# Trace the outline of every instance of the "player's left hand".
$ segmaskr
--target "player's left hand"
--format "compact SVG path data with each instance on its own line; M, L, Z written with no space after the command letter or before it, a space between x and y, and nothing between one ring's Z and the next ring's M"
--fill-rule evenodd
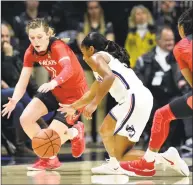
M49 83L45 83L40 86L38 90L38 92L46 93L51 90L52 90L57 86L57 82L54 80L50 81Z
M92 117L93 111L94 113L97 108L97 105L93 103L91 103L87 105L84 109L83 114L86 119L92 119Z
M68 118L73 119L74 115L75 117L76 109L74 109L71 105L65 104L63 104L59 103L60 108L56 111L60 111L62 113L66 113L64 117L70 117Z

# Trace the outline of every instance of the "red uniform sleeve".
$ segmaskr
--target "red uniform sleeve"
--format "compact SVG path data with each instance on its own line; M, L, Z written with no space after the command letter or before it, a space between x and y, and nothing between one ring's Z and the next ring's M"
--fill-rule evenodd
M62 41L57 42L57 40L54 44L53 42L52 51L56 57L56 59L60 65L61 65L63 69L62 70L59 74L59 75L54 78L53 80L56 80L58 84L59 85L60 85L69 79L73 74L73 70L71 62L71 59L69 55L70 53L70 49L67 47L65 45Z
M32 51L30 50L30 46L26 51L24 56L24 60L23 65L25 67L33 67Z
M180 47L180 43L178 44L174 47L174 48L173 52L176 60L178 63L181 70L185 68L188 68L188 64L185 62L187 57L187 55L184 49Z

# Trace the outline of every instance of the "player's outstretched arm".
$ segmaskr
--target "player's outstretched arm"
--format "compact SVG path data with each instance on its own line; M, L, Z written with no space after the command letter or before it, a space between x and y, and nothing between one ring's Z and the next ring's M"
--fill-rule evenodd
M8 114L8 118L10 117L11 113L14 109L17 103L23 96L26 91L27 86L29 82L30 77L32 73L32 67L23 67L18 83L16 85L12 98L9 98L9 102L7 104L3 105L4 108L2 112L2 116L6 116L4 115Z
M104 56L99 55L91 59L92 64L94 71L96 71L103 79L101 83L100 83L97 89L96 94L94 98L91 102L91 103L87 105L84 109L83 113L84 117L88 119L92 119L92 115L95 111L100 103L104 97L109 91L115 79L115 77L113 73L109 67L107 63L103 57Z
M93 62L96 63L96 71L102 78L103 76L103 81L102 81L97 89L96 95L93 100L92 103L96 104L96 105L100 104L101 101L104 97L109 91L115 79L115 77L113 73L105 60L102 56L98 55L95 59L93 57Z
M94 98L99 85L99 82L95 81L92 85L89 91L88 91L78 100L72 104L70 105L61 104L61 103L59 104L61 108L60 108L57 110L63 112L61 113L66 113L66 116L73 116L76 111L77 110L82 108L89 104Z
M84 94L81 98L72 104L72 107L76 109L76 110L81 108L89 104L93 100L96 95L97 90L99 86L99 82L97 81L95 81L92 85L89 91Z
M16 85L12 99L16 101L17 102L22 98L26 91L27 86L29 82L30 77L32 73L33 68L31 67L23 67L18 83Z

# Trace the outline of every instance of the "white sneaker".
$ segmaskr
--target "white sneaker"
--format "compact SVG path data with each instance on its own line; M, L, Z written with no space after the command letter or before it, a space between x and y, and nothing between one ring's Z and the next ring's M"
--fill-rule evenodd
M158 155L160 159L160 162L164 164L168 167L170 167L174 169L174 170L178 172L182 175L185 176L189 176L189 170L188 166L184 160L182 160L176 148L172 147L170 147L166 152L162 153L161 153Z
M186 183L186 185L190 184L190 180L189 177L183 177L183 178L174 183L175 184L185 185Z
M121 168L119 164L116 164L116 165L109 160L111 159L106 159L106 163L104 163L100 166L92 168L91 167L91 172L95 174L104 174L119 175L123 175L134 176L134 173L130 172L127 171Z
M129 182L129 177L125 175L95 175L91 176L91 183L94 184L125 184Z

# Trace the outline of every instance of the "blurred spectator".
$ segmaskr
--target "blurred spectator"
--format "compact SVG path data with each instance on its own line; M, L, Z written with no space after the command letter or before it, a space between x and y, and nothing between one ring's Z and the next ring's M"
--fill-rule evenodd
M155 18L157 26L170 26L174 32L176 40L179 41L180 37L177 28L177 22L179 15L179 13L181 12L177 11L176 7L177 3L175 1L171 1L165 0L166 1L161 1L160 7L160 11L155 15Z
M77 41L78 46L80 47L82 41L86 35L90 32L98 32L105 36L108 40L112 40L113 42L114 38L113 27L111 22L106 22L105 19L103 10L99 2L97 1L91 1L87 2L87 11L84 16L84 22L79 24L78 30ZM85 73L87 81L89 86L93 83L94 79L93 72L83 60L82 58L82 54L80 52L78 55L79 61L80 61ZM97 132L104 118L105 114L106 100L105 102L105 98L101 103L97 110L96 115L96 122ZM91 121L86 120L83 118L86 128L86 133L88 133L86 137L86 141L91 141ZM97 138L98 142L100 137L97 137L98 139Z
M184 93L186 93L191 89L181 74L176 61L173 55L173 50L175 42L174 38L174 34L170 27L162 27L157 30L156 39L158 45L149 52L138 59L136 66L134 69L139 78L143 81L144 85L148 87L152 93L154 97L154 107L152 113L154 115L155 110L161 107L171 101L171 100ZM177 140L184 138L184 126L181 120L174 120L179 124L172 124L171 128L173 132L170 132L170 136L168 140L164 146L172 145L171 140L172 134L176 135L174 131L177 127L181 127L180 134L179 132L177 138L173 139L173 145L177 143Z
M130 59L131 67L135 67L137 59L142 55L146 53L152 49L155 45L155 31L154 22L152 16L150 12L147 8L142 5L137 5L139 6L134 6L131 11L128 22L129 29L127 37L125 43L125 48L129 54L130 55Z
M2 79L11 87L15 87L15 86L19 79L20 74L22 67L22 60L21 60L19 51L14 48L11 42L11 34L6 24L2 24L1 27L1 48L2 46L1 53L1 65L2 71L1 76L2 74ZM27 88L27 91L31 98L36 94L38 87L34 80L31 77L30 82ZM11 71L9 74L8 71Z
M6 24L2 24L1 27L1 60L2 74L1 72L2 77L1 86L2 86L1 95L2 105L6 103L8 103L8 97L12 97L15 85L16 85L19 78L22 67L22 62L19 56L19 51L15 50L12 45L11 42L11 34L9 30L9 28ZM37 92L37 88L38 88L34 80L30 78L30 82L27 88L27 91L23 97L17 105L16 108L15 112L13 114L13 119L11 119L11 121L16 129L16 138L15 142L16 146L16 154L24 155L25 152L27 156L31 151L25 147L26 136L20 124L19 118L24 109L31 100L31 99L35 94ZM44 119L39 119L38 122L39 123L41 127L46 128L47 124L42 120Z
M41 18L45 17L48 21L51 21L51 18L47 13L43 12L39 12L38 9L39 5L39 1L35 0L28 0L24 2L26 6L26 8L25 12L22 12L19 16L15 16L13 22L13 27L15 34L15 35L19 40L20 48L19 46L21 56L23 58L25 50L26 50L30 43L27 35L25 29L28 22L33 19L39 17L37 18ZM42 67L38 64L36 64L34 70L35 75L34 76L36 81L38 85L39 86L44 83L48 82L49 76L47 71Z
M12 135L13 133L14 135L16 137L9 138L11 137L9 135L8 138L11 139L14 144L16 148L15 155L18 156L35 156L33 152L29 149L26 147L25 142L26 142L28 138L24 131L23 130L20 123L20 117L25 107L26 99L30 99L29 97L26 93L23 98L17 103L16 107L13 111L11 117L11 119L9 120L5 118L2 118L2 133L7 132ZM15 88L10 88L7 83L2 80L1 81L1 105L8 103L8 97L10 97L13 95L14 89ZM12 132L6 130L11 127L13 128ZM23 105L22 101L25 102Z
M53 27L55 28L55 32L57 33L62 32L65 30L76 30L77 28L78 23L82 20L81 18L83 11L83 7L84 3L80 1L81 2L75 1L55 1L51 9L52 23Z
M149 52L138 59L136 66L134 69L139 78L143 81L144 85L145 85L150 89L153 94L154 98L159 101L160 106L167 104L168 100L185 91L189 90L189 87L179 71L177 64L173 55L173 48L175 43L174 36L172 29L168 27L163 27L158 29L156 36L157 46L155 47Z

